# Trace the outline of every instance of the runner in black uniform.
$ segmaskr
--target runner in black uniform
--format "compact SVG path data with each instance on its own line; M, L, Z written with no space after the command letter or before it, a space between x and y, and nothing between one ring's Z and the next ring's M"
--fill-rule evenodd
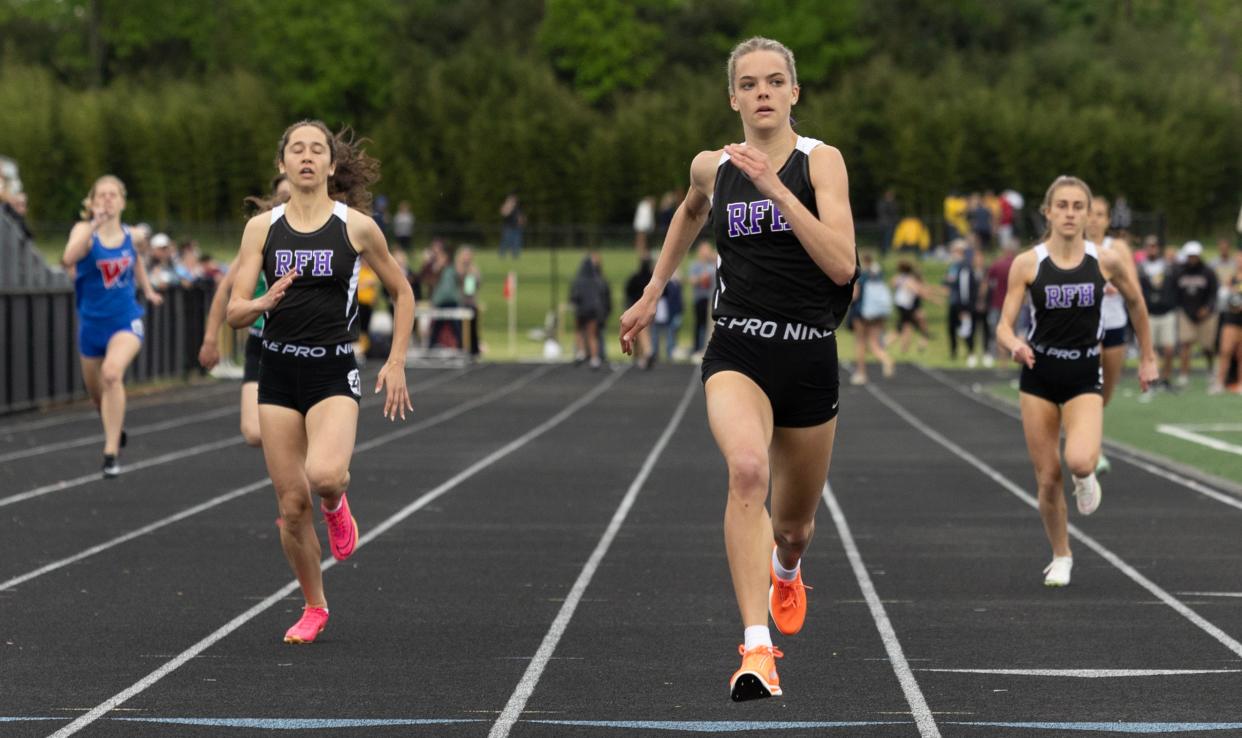
M357 426L358 402L362 391L352 343L358 336L356 290L360 259L366 258L394 299L393 349L378 376L376 392L387 386L384 417L393 419L411 409L404 370L406 348L413 321L412 291L389 252L381 230L369 216L345 204L370 209L368 186L378 178L378 165L343 134L334 137L321 121L304 121L288 127L278 146L278 169L289 176L293 189L289 202L252 218L245 228L227 314L229 324L235 328L251 325L261 314L265 316L258 398L263 450L284 523L281 529L281 545L300 583L306 603L302 618L284 635L287 643L310 643L329 619L320 566L320 548L311 517L311 494L320 497L331 549L335 558L346 559L356 548L359 533L345 496ZM270 288L261 297L252 297L261 268Z
M794 634L803 626L807 601L798 564L811 536L833 446L838 400L838 358L834 332L849 306L857 265L846 169L839 150L794 133L789 112L799 97L793 56L786 47L770 39L753 38L735 47L728 64L730 104L740 114L746 141L696 155L691 168L691 187L670 225L656 270L641 299L621 317L621 348L629 354L639 333L651 323L666 283L711 212L720 256L714 304L716 326L702 363L709 424L730 471L724 529L730 569L745 631L742 665L730 680L731 699L744 700L782 694L774 659L783 654L773 648L767 624L769 612L781 633ZM771 516L765 507L771 479Z
M1079 513L1087 515L1096 511L1102 492L1094 473L1101 447L1103 402L1100 344L1103 333L1101 302L1107 280L1123 294L1142 352L1138 378L1143 389L1158 376L1145 306L1134 271L1126 267L1119 249L1101 251L1082 237L1092 199L1088 186L1078 178L1061 176L1051 184L1042 206L1050 231L1044 242L1014 259L996 340L1021 364L1020 399L1024 432L1037 479L1040 512L1053 552L1053 561L1044 569L1046 586L1067 586L1072 568L1059 448L1062 426L1066 435L1064 461L1072 474ZM1028 289L1031 300L1031 326L1025 341L1014 334L1013 325Z

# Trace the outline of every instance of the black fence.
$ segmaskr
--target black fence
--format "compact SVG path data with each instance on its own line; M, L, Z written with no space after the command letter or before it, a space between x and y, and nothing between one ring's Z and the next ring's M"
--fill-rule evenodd
M77 319L74 294L71 289L24 288L0 290L0 414L85 397L77 346ZM127 374L127 381L147 381L164 378L182 378L199 371L197 356L202 341L205 318L212 296L212 287L172 288L163 293L164 301L160 306L147 305L144 320L145 336L143 348Z

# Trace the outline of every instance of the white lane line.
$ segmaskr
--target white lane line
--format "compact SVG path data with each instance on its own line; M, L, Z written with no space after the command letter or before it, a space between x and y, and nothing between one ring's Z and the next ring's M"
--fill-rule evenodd
M1235 598L1242 598L1242 592L1227 592L1205 591L1193 591L1189 592L1177 592L1176 594L1187 596L1212 597Z
M188 396L184 394L185 390L177 390L173 396L151 401L136 399L128 404L128 410L138 411L145 409L198 401L218 395L239 391L240 383L227 382ZM98 420L98 412L91 410L65 415L59 415L39 420L0 426L0 436L24 431L35 430L94 419Z
M50 738L64 738L76 733L155 684L199 654L224 638L298 589L298 582L293 580L259 603L247 610L132 685L101 703L53 734ZM358 539L357 547L364 546L379 535L479 472L560 424L611 387L627 371L623 369L610 375L587 393L535 428L482 459L422 496ZM321 569L326 572L338 562L329 555L321 564Z
M699 384L699 373L695 371L668 424L648 455L613 516L608 527L581 571L549 629L498 719L489 731L489 738L505 738L519 718L543 673L593 577L621 527L654 466L680 423Z
M1238 656L1242 656L1242 644L1213 624L1139 572L1103 545L1070 523L1068 529L1069 534L1093 550L1132 580ZM1021 487L970 453L928 426L874 385L868 385L868 391L891 410L928 437L964 460L1034 509L1038 510L1038 501Z
M1237 455L1242 455L1242 446L1226 442L1212 437L1177 425L1167 424L1156 424L1157 432L1220 451Z
M967 669L921 668L916 671L954 673L1071 678L1114 678L1193 675L1239 673L1242 669Z
M830 511L855 576L859 584L885 648L922 738L939 738L940 732L930 709L906 658L895 631L865 566L843 513L827 481L823 490L822 496Z
M240 434L226 438L139 461L125 463L122 467L122 475L235 445L245 443ZM59 481L6 497L0 499L0 508L29 499L95 482L103 481L100 472L94 472L71 479ZM459 372L454 374L430 380L419 388L425 390L437 386L462 375L466 372ZM381 403L385 398L372 396L363 399L361 407L369 407Z
M130 438L178 427L184 425L217 418L232 414L238 414L239 410L238 406L231 406L191 415L183 416L162 422L125 428L127 434ZM93 444L102 444L104 439L103 434L94 434L89 436L85 436L49 444L45 444L0 455L0 463Z
M11 589L21 584L162 528L270 485L270 480L265 478L227 492L202 503L169 516L34 570L0 583L0 592ZM355 447L355 453L361 453L414 433L439 424L503 397L523 387L549 371L554 365L547 366L531 372L500 388L441 413L399 430L378 437Z
M1172 482L1236 509L1242 510L1242 501L1237 496L1222 492L1208 485L1165 468L1145 459L1126 452L1110 445L1109 453L1111 458L1119 458L1143 470ZM920 367L922 371L946 386L982 405L1002 414L1020 421L1020 412L1016 409L997 406L945 378L937 371Z

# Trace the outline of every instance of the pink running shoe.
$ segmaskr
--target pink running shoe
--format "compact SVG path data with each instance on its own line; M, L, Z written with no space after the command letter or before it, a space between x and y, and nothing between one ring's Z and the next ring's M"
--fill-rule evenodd
M337 560L344 560L351 556L356 547L359 535L356 521L351 514L349 505L344 493L340 500L340 504L336 512L330 512L321 507L328 529L328 534L331 552Z
M303 616L285 633L284 642L290 644L307 644L312 643L324 628L329 618L329 611L324 608L305 606L303 612Z

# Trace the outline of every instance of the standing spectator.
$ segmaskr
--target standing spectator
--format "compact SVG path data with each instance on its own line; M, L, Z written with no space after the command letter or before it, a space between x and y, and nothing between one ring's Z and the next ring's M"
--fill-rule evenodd
M9 193L6 200L0 197L0 209L12 219L27 239L33 239L33 233L27 221L27 198L26 193Z
M625 285L625 294L627 309L640 301L653 273L653 265L650 256L640 252L638 270L629 276ZM638 333L633 353L638 367L643 370L651 368L656 358L652 352L651 330L645 329Z
M1006 189L1001 194L1001 199L1010 207L1010 218L1009 220L1011 227L1009 234L1010 238L1020 238L1023 231L1022 228L1023 221L1024 199L1022 195L1013 189Z
M431 298L433 307L439 309L460 307L461 303L461 294L459 277L454 266L453 254L446 248L442 248L438 253L441 263L436 282ZM461 326L459 320L453 319L435 318L431 328L431 347L439 346L447 348L459 348L462 344Z
M158 290L164 290L180 282L173 252L171 239L165 233L157 233L150 238L150 266L148 270L152 287Z
M656 215L656 225L655 232L658 240L661 241L667 232L673 216L683 196L675 191L671 190L664 193L660 199Z
M992 238L993 224L993 217L992 212L987 206L979 193L972 193L970 197L967 212L967 218L971 232L974 236L977 246L985 250L990 250Z
M502 228L500 246L500 254L502 258L507 253L511 253L515 260L520 257L523 244L524 230L526 223L526 216L523 210L520 199L516 193L512 191L506 197L500 206L499 213L502 218Z
M374 200L372 217L375 222L379 227L382 233L387 234L389 230L388 227L388 212L389 202L387 196L383 195L377 195Z
M985 367L993 366L992 358L989 351L989 338L987 320L988 310L987 277L988 272L983 249L976 248L971 251L966 290L966 306L970 328L968 332L968 355L966 364L968 368L975 368L982 362Z
M951 260L942 283L948 293L947 328L947 335L949 343L949 358L955 361L957 357L957 343L959 338L966 338L971 333L969 324L963 329L963 321L969 321L969 282L970 262L966 259L967 251L965 241L958 240L951 246Z
M896 197L895 189L889 186L884 192L882 197L877 201L876 208L877 219L881 230L880 251L882 255L887 254L893 243L894 232L900 216L900 209Z
M657 305L656 315L653 324L652 354L657 356L661 353L660 348L662 335L667 339L666 355L667 360L672 361L677 343L677 335L683 320L684 306L682 287L679 270L674 270Z
M463 246L458 249L455 262L455 268L460 284L460 294L461 306L470 310L469 329L470 353L472 357L478 357L480 353L479 330L478 292L481 286L481 273L473 257L473 248L469 246Z
M415 217L408 201L403 200L399 203L397 212L394 218L393 227L394 235L401 251L408 251L411 245L415 222Z
M1159 241L1154 234L1145 240L1143 252L1146 257L1142 262L1139 274L1145 301L1149 313L1153 344L1161 359L1161 369L1158 382L1167 388L1172 375L1173 363L1177 345L1177 309L1176 287L1177 249L1171 246L1166 248L1162 258Z
M649 248L649 239L655 228L655 201L653 197L648 196L642 198L636 206L633 222L633 228L635 235L635 250L640 259L647 256Z
M1227 285L1224 302L1220 317L1221 328L1220 343L1220 351L1216 375L1209 389L1209 393L1219 393L1224 391L1229 379L1231 368L1235 373L1235 381L1242 380L1242 374L1237 374L1242 368L1242 249L1236 253ZM1242 381L1238 382L1235 391L1242 395ZM1222 238L1222 247L1228 244Z
M431 242L425 251L417 279L422 288L415 290L419 300L428 299L433 295L440 278L441 273L448 261L447 254L447 248L442 238L436 237Z
M993 264L988 268L986 277L988 298L987 329L989 336L994 336L1007 292L1009 272L1017 253L1016 245L1011 238L1002 238L1001 243L1001 254ZM984 365L991 368L994 364L993 354L989 353L984 356ZM1006 358L997 344L994 351L1001 359ZM1003 197L1000 202L1006 202Z
M592 370L598 370L602 365L601 350L602 340L599 330L599 325L606 315L606 293L607 287L600 270L600 255L596 249L583 258L578 271L570 287L569 301L574 306L576 323L575 339L576 347L575 364L588 361Z
M1184 262L1177 271L1176 282L1176 298L1179 309L1178 334L1181 351L1181 367L1177 382L1179 386L1187 386L1189 379L1189 369L1192 348L1197 344L1207 358L1209 371L1212 367L1212 355L1215 347L1216 329L1216 315L1214 311L1217 293L1216 274L1202 261L1202 245L1197 241L1188 241L1180 251Z
M1123 194L1118 194L1115 201L1112 205L1112 212L1109 226L1113 231L1120 232L1128 232L1132 224L1132 212L1126 198Z
M360 363L365 363L365 359L370 355L371 351L370 325L381 286L380 278L370 265L362 259L358 274L356 292L358 315L359 334L356 353Z
M705 347L709 322L711 301L715 288L717 261L715 250L709 241L705 240L699 242L695 259L689 267L689 278L691 283L694 315L694 334L693 355L700 356Z
M963 197L955 190L945 197L943 205L944 229L944 235L945 243L951 244L957 240L966 237L969 227L966 217L967 207L967 199Z

